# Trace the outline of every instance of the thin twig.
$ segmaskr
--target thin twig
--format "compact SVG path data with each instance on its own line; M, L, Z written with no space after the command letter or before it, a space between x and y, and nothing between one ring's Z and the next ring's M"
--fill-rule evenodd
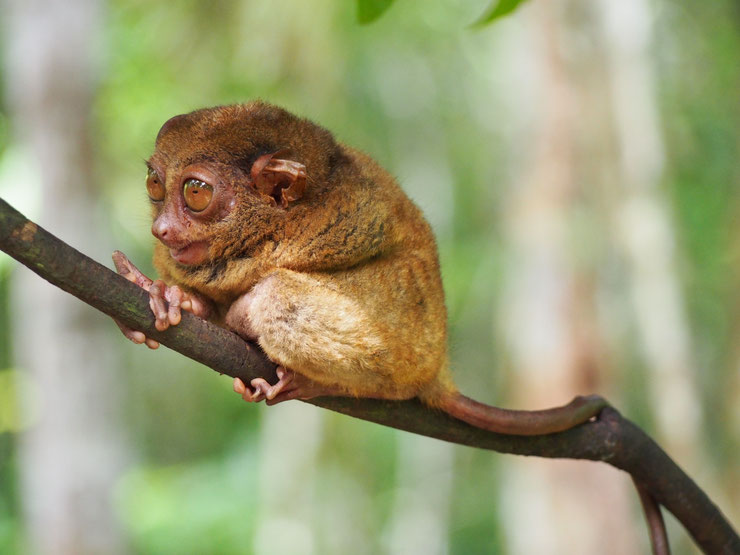
M647 522L653 551L653 555L670 555L670 549L663 517L659 505L643 485L636 481L634 481Z

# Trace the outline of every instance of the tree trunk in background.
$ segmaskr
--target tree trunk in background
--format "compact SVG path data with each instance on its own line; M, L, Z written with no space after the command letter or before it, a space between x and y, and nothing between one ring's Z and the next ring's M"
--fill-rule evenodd
M590 161L579 141L589 111L599 108L587 99L592 92L580 77L583 64L596 68L603 62L591 48L584 47L583 31L573 11L583 4L570 0L550 0L532 4L524 11L532 41L522 47L531 53L529 72L533 72L535 81L522 86L541 92L531 104L521 104L522 110L530 111L534 105L543 107L528 123L529 139L512 149L533 154L519 176L515 176L505 223L510 255L503 313L511 361L509 402L518 408L543 408L566 403L575 394L599 391L605 369L603 353L605 346L597 315L598 270L589 250L598 240L596 222L581 221L580 203L588 202L593 183L583 182ZM629 510L632 502L629 480L605 466L563 461L502 460L502 495L507 511L503 516L503 526L511 553L571 554L575 553L631 554L641 551L639 530Z
M316 492L323 489L323 483L317 472L317 461L321 443L324 415L314 407L303 403L291 402L275 407L264 407L260 432L261 436L257 450L260 460L255 490L259 504L258 515L253 543L254 553L258 555L291 555L297 553L313 555L322 553L314 524L324 509L324 497Z
M691 475L704 484L711 496L723 506L728 505L721 489L705 483L710 476L701 438L701 401L698 391L688 318L679 278L675 232L666 195L660 187L665 157L656 96L654 71L650 55L654 40L651 8L646 0L625 0L618 2L603 0L596 4L605 45L608 91L612 107L617 152L613 166L616 179L611 219L614 225L614 237L627 265L626 272L634 319L647 374L648 401L655 419L658 441Z
M614 164L619 190L614 194L613 219L616 226L614 234L626 260L632 304L642 349L649 375L650 404L655 414L659 437L664 439L664 446L694 476L701 466L697 462L701 419L688 322L678 275L675 235L666 199L660 187L664 155L650 55L653 40L651 12L646 0L624 0L620 2L605 0L597 3L607 56L606 63L618 154Z
M396 483L394 491L395 497L388 530L385 536L386 552L391 555L444 555L449 553L450 506L454 475L454 446L443 442L431 442L426 438L410 435L398 434L399 452Z
M112 489L124 457L124 444L118 423L120 402L115 376L119 376L109 319L50 285L21 267L14 272L14 321L18 367L29 371L39 397L25 400L39 411L34 425L20 438L20 467L24 508L30 547L34 553L57 555L115 553L124 551L112 504ZM96 218L98 192L93 176L95 154L91 144L91 115L100 45L95 40L102 23L101 6L94 0L68 0L64 2L21 0L6 0L3 15L5 30L6 76L9 107L16 133L27 148L42 181L40 224L81 250L101 260L109 255L101 250L106 232L104 220Z

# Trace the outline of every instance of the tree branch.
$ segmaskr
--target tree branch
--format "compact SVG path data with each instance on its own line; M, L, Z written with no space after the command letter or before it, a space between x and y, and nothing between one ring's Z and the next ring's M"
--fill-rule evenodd
M648 435L612 408L605 409L599 419L561 433L541 436L513 436L496 434L477 429L413 400L403 402L327 397L308 400L313 405L402 430L464 445L506 453L553 458L582 459L605 462L628 473L659 503L666 507L684 526L701 548L708 553L740 553L740 538L721 512L708 497ZM256 346L247 343L234 334L185 312L179 325L164 332L156 331L146 292L117 274L87 257L28 220L0 198L0 248L45 279L94 307L167 346L223 374L240 378L247 383L255 377L263 377L272 381L276 379L274 366Z

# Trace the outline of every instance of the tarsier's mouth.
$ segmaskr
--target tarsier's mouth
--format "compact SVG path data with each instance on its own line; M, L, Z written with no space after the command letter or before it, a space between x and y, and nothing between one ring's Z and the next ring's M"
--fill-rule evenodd
M201 263L207 258L208 252L208 245L206 241L198 241L176 248L169 248L170 256L178 263L186 265L195 265Z

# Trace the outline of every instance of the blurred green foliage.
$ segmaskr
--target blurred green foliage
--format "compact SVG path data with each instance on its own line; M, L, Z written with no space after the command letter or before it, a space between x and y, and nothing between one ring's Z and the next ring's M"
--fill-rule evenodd
M357 18L359 23L364 24L372 23L384 14L392 5L394 0L357 0Z
M475 24L477 26L481 26L489 24L501 18L514 12L524 0L497 0Z
M692 47L681 56L661 57L661 74L665 80L661 89L669 155L665 183L674 201L680 245L686 256L686 263L681 269L697 347L697 361L706 409L707 429L713 454L726 469L737 469L740 443L727 441L726 417L734 412L732 405L738 400L722 393L727 383L737 381L740 302L737 277L740 269L740 237L736 223L740 214L740 185L739 142L740 104L731 100L740 89L740 11L737 4L724 6L719 3L706 10L699 6L686 7L673 21L677 27L670 31L678 36L692 36Z

